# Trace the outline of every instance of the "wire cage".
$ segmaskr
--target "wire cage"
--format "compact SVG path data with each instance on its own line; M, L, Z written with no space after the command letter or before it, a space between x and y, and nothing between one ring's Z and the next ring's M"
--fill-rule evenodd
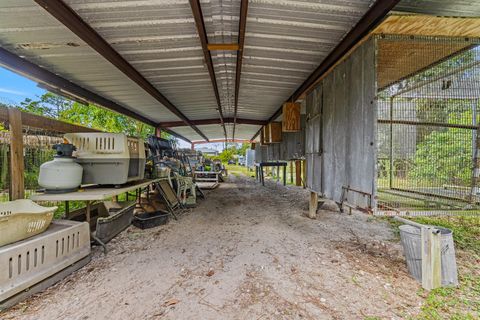
M377 214L416 215L477 214L480 208L480 137L477 132L480 121L480 39L397 36L377 36L377 98L378 113L377 136Z

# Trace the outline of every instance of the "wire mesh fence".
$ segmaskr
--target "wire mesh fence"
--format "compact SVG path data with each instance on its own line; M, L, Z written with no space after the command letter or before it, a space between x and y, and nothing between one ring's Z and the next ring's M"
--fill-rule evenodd
M477 160L480 138L478 134L480 107L480 52L478 39L470 39L388 36L382 36L377 39L377 66L379 91L378 96L378 116L377 201L378 213L384 213L418 215L449 214L465 214L478 213L480 208L480 165Z
M39 189L38 180L40 165L45 162L52 160L55 153L51 146L62 141L63 134L58 132L46 130L35 129L27 127L23 127L24 159L24 175L25 195L27 198ZM0 132L0 201L9 201L9 184L10 182L9 172L10 132L5 129Z

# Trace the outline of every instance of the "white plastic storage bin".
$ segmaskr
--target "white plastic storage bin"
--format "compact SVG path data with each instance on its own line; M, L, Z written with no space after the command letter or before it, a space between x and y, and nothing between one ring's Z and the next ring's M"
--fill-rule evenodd
M145 159L145 155L143 143L139 139L127 138L126 134L106 133L68 133L64 137L78 149L74 154L77 158L77 162L82 165L83 171L82 184L120 185L133 180L143 179L144 175Z
M88 223L63 220L54 220L47 231L34 237L5 246L0 248L0 306L8 306L6 300L28 289L78 261L88 256L90 252L90 234Z
M34 236L45 231L52 221L53 215L57 207L44 207L39 205L28 199L22 199L8 202L0 203L0 247L21 240Z

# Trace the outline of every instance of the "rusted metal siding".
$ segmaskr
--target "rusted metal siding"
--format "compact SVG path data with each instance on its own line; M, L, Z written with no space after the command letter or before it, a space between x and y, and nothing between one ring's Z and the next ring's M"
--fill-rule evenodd
M372 195L374 191L375 163L375 133L376 113L375 90L375 54L374 41L370 40L358 48L350 57L340 64L307 95L307 115L311 120L307 124L306 142L307 148L307 184L309 188L324 195L325 197L338 202L342 201L343 189L347 187L344 200L352 204L365 208L370 204L370 197L351 190L355 190Z

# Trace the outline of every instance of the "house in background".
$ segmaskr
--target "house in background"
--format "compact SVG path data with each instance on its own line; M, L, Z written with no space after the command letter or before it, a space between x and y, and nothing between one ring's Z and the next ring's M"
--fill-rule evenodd
M198 151L202 153L204 155L213 156L217 156L219 155L219 151L215 149L205 147L203 148L199 148L195 150Z

